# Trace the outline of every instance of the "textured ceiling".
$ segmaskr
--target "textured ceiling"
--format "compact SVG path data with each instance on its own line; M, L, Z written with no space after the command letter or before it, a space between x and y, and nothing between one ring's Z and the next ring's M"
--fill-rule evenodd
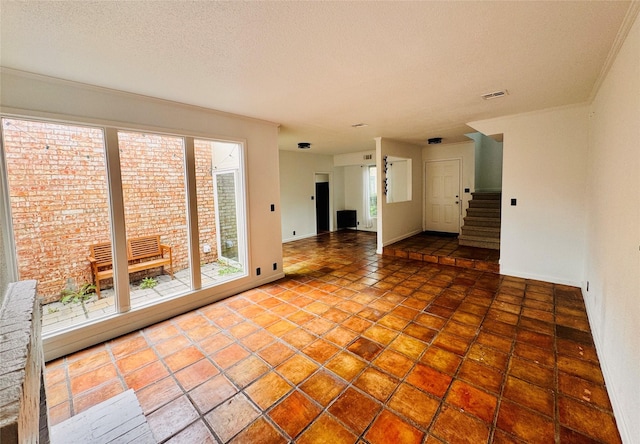
M0 1L0 62L2 66L216 109L281 123L280 149L294 149L300 140L312 143L311 153L338 153L374 149L374 137L380 136L424 144L429 137L444 137L443 143L464 140L464 133L471 131L465 122L588 101L597 83L631 3L627 1L465 2L223 2L204 1L12 2ZM506 88L510 95L493 101L483 101L479 95ZM350 125L364 121L369 126L355 130Z

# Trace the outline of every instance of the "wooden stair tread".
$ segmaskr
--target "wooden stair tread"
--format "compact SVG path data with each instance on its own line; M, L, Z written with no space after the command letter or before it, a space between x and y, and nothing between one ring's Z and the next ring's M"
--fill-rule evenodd
M499 238L486 238L488 237L469 235L462 234L457 238L460 240L474 240L481 241L486 240L490 242L499 242Z
M472 194L472 198L478 200L500 200L501 198L502 193L496 192L474 192L470 194Z

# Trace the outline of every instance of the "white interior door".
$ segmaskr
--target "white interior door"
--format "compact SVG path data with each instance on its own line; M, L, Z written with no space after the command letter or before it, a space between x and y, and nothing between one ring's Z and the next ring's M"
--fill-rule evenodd
M461 202L460 195L460 159L453 160L427 161L425 168L425 208L425 230L452 233L459 233L460 227Z

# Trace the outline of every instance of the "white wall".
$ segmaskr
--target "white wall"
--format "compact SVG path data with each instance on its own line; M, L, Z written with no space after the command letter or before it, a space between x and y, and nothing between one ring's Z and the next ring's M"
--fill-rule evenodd
M640 197L640 20L636 21L591 106L589 156L588 168L589 180L587 199L588 212L585 280L589 281L589 291L583 285L583 292L598 353L619 428L625 443L640 443Z
M328 173L330 177L329 191L330 195L330 229L336 226L335 206L334 197L336 193L333 178L333 157L328 155L320 155L308 152L280 151L280 158L279 162L280 176L282 223L282 240L285 242L317 235L315 201L311 199L315 194L315 173Z
M377 249L378 253L382 253L382 247L419 233L422 231L423 210L422 157L422 148L419 146L383 138L376 138L376 165L382 165L384 156L411 158L412 162L412 200L403 202L387 203L383 191L382 180L384 176L382 171L378 186L378 224Z
M469 125L485 134L504 134L503 151L502 208L500 268L502 274L580 286L584 279L583 259L585 254L586 204L588 124L588 106L575 106L561 109L553 109L478 122L473 122ZM517 199L517 206L511 206L509 201L513 198Z
M332 188L334 191L332 196L333 200L333 204L334 212L346 209L345 200L345 174L344 167L334 167L333 173L332 184ZM336 223L333 227L337 228L337 219Z
M375 149L370 151L359 152L351 153L339 154L334 156L334 164L337 168L339 166L360 165L372 165L376 163L375 154ZM371 159L364 159L370 155Z
M387 194L386 199L388 203L402 202L411 200L412 196L412 163L411 159L399 158L388 158L386 166L387 188Z
M469 141L452 144L445 144L429 145L422 148L422 157L424 164L428 161L458 159L461 161L462 201L463 218L466 214L466 210L472 197L471 195L475 190L474 186L475 182L475 141ZM422 175L425 175L425 166L422 169ZM464 193L465 188L469 188L469 193Z
M356 210L358 222L358 230L367 231L376 231L377 227L377 218L373 218L371 222L372 226L368 229L364 224L364 217L365 211L369 211L368 205L365 209L364 200L363 177L363 169L368 167L368 165L351 165L340 168L344 171L344 183L343 187L344 203L343 208L337 207L337 210L343 209L352 210Z
M335 155L334 160L335 172L339 171L343 179L341 186L336 185L336 211L341 210L356 210L359 224L358 230L367 231L377 231L377 218L372 218L372 227L366 228L363 222L364 212L369 210L364 205L362 168L375 164L375 150L362 152L350 153ZM364 159L369 155L372 159ZM339 201L338 196L343 200Z
M250 275L239 280L199 291L184 297L162 302L155 306L133 310L98 324L87 325L73 331L43 338L47 360L68 353L156 322L283 276L282 259L279 175L277 137L278 130L276 124L156 99L3 69L0 81L0 111L18 116L49 118L134 129L138 128L185 135L246 141L248 235ZM262 274L257 277L255 269L261 267ZM278 264L277 270L273 270L272 263ZM271 204L275 205L275 211L270 211ZM116 231L124 228L116 226Z
M475 171L475 185L476 191L494 192L501 191L502 187L503 148L503 144L479 132L476 140Z

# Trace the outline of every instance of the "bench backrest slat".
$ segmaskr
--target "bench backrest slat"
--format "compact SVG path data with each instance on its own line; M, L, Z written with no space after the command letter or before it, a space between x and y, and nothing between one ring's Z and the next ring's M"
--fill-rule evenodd
M145 237L135 238L128 241L128 250L129 260L134 260L143 259L149 257L157 256L162 254L160 243L160 236L147 236Z
M112 259L111 242L97 244L90 246L91 255L96 261L98 267L106 266L112 264Z
M131 239L127 241L127 250L128 260L139 260L151 257L162 256L162 250L160 242L160 235L148 236ZM96 244L90 246L90 256L94 258L98 267L103 267L113 265L111 242Z

